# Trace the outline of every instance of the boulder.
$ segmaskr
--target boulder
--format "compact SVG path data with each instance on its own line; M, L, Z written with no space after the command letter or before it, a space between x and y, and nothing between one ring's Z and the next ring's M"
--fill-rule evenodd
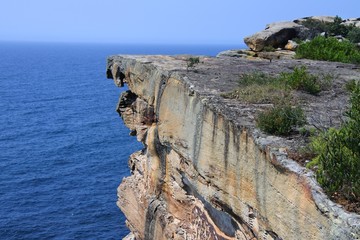
M343 24L347 26L351 25L355 25L355 26L360 28L360 18L351 18L346 20L345 20Z
M245 50L242 49L238 50L226 50L221 52L216 55L216 57L231 57L248 58L252 58L257 56L255 52L249 50Z
M327 23L334 22L335 18L334 16L312 16L310 17L306 17L294 20L294 22L300 24L305 21L310 20L316 20L318 21Z
M322 33L323 29L311 28L305 27L312 24L316 24L317 20L320 23L332 23L337 18L333 16L313 16L311 17L306 17L297 19L293 21L277 22L266 25L265 30L256 33L250 36L244 38L245 44L252 50L258 52L264 50L264 47L268 46L277 49L279 48L288 50L292 50L296 49L297 45L293 42L288 41L297 38L302 40L311 39L319 35L323 35L326 36L326 33ZM343 20L341 24L349 26L350 25L354 25L360 28L360 18L348 18L350 19ZM316 23L310 23L306 24L304 23L309 20L311 20Z
M337 35L333 37L335 38L340 42L344 41L345 40L347 39L341 35Z
M254 51L259 51L263 50L265 46L271 46L275 48L284 48L288 41L296 37L300 32L305 30L306 28L303 26L294 22L289 21L287 22L280 22L269 24L267 25L265 30L256 33L250 36L244 38L244 41L248 47Z
M294 41L290 40L287 41L289 42L285 45L284 49L294 51L296 50L296 48L300 45Z

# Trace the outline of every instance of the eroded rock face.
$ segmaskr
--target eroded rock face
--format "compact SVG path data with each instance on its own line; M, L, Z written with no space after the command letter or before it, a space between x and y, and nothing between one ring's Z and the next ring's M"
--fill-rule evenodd
M265 30L256 33L248 37L244 37L244 41L249 48L255 51L259 51L263 50L265 46L270 46L276 48L283 48L288 42L288 40L292 39L299 35L299 33L305 29L305 27L301 25L294 22L279 22L277 23L273 23L267 25Z
M250 36L244 38L245 44L252 50L257 52L264 50L265 47L271 47L276 49L278 48L290 50L295 50L296 48L294 44L288 44L288 41L297 38L302 40L311 39L320 34L322 32L315 33L309 29L302 25L306 21L311 20L325 23L329 23L334 22L335 18L334 16L314 16L310 17L300 18L293 21L271 23L266 26L265 30L260 31ZM356 27L360 27L360 18L352 18L343 20L342 24L347 25L355 25Z
M305 21L310 20L314 20L322 22L329 23L334 22L335 18L334 16L313 16L309 17L306 17L294 20L294 22L300 24L304 22Z
M232 100L222 98L219 94L232 90L236 85L239 74L248 71L262 70L266 72L274 72L299 65L299 60L279 60L271 62L251 61L240 58L202 58L194 71L186 71L186 62L184 57L153 56L113 56L108 59L108 73L115 66L125 77L121 80L128 84L130 91L121 95L118 109L126 125L137 134L139 140L144 143L144 149L131 155L129 162L131 176L124 179L118 189L118 205L127 217L127 224L136 239L309 239L355 239L360 236L360 216L346 212L327 198L317 184L311 172L289 159L283 149L290 148L296 141L262 134L254 126L255 111L267 106L260 105L248 106ZM352 65L327 63L322 67L328 71L337 69L337 81L345 81L360 74ZM321 63L305 60L301 63L316 71L321 70ZM316 108L319 100L309 107L308 112L313 111L320 115L327 111L326 107ZM342 97L338 95L326 100L326 106L334 108L331 104L337 102Z

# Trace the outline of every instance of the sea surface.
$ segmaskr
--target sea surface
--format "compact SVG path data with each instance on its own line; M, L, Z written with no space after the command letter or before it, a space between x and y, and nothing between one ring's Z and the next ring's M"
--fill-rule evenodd
M131 153L141 149L142 145L128 135L129 131L123 124L115 110L119 95L127 88L117 88L112 81L106 79L106 57L115 54L184 54L215 55L220 51L244 46L218 46L129 45L101 44L21 43L0 42L0 231L0 239L121 239L129 233L125 225L125 218L116 205L116 190L123 177L130 175L127 165L128 157Z

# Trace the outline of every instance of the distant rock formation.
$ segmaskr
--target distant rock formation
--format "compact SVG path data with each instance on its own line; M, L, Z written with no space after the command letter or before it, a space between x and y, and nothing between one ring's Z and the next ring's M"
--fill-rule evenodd
M266 25L266 29L244 38L244 41L249 48L254 51L258 52L264 50L265 47L279 48L283 49L292 50L296 49L296 45L289 41L296 38L302 40L314 37L311 33L310 29L302 25L305 22L310 20L328 23L334 22L335 17L329 16L315 16L311 17L307 17L298 19L291 21L282 22L278 22ZM353 18L345 20L341 23L348 26L352 24L356 26L356 27L360 27L360 18Z
M281 22L277 23L270 24L266 26L265 30L256 33L250 36L245 38L244 41L251 50L255 51L259 51L263 50L265 46L270 46L274 48L283 48L289 42L287 41L297 37L301 32L305 30L305 27L299 24L292 22Z

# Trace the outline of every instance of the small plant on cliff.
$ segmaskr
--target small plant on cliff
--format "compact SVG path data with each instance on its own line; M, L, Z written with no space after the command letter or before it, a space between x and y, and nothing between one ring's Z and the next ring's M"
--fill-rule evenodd
M347 38L348 38L350 42L356 43L360 43L360 28L356 27L353 28L353 29L349 31Z
M307 34L309 36L304 36L311 39L317 36L323 32L328 32L329 24L329 23L322 21L321 21L314 19L309 18L302 22L300 24L308 28L309 30Z
M195 68L196 65L200 63L200 61L199 57L188 57L190 58L186 59L187 65L187 70L188 72L190 68L191 69Z
M333 61L337 62L352 63L360 63L360 50L356 48L356 46L350 42L345 40L341 42L336 39L331 37L327 38L319 36L310 41L302 43L296 50L296 58L305 58L317 60Z
M295 67L293 72L287 73L284 72L280 74L280 81L283 82L292 89L297 90L301 90L314 95L318 94L321 90L327 89L330 85L331 81L331 75L325 75L321 77L320 76L308 73L306 67L304 66L300 66L302 67Z
M284 85L280 83L278 78L269 75L261 72L253 72L251 73L246 73L241 75L238 83L239 87L229 93L223 94L223 97L228 98L238 99L244 102L249 103L255 103L259 104L266 103L278 103L284 99L289 97L289 92L282 86Z
M316 175L318 181L330 195L340 192L349 200L360 200L360 113L360 85L358 81L352 88L351 99L351 106L347 113L348 121L346 122L338 129L331 128L313 139L311 145L314 151L318 155L306 166L311 167L317 166Z
M278 135L289 135L295 126L302 126L306 123L305 116L303 110L299 107L293 107L288 104L280 105L276 106L271 109L266 111L259 114L257 120L257 126L266 133Z
M272 46L265 46L263 49L264 52L274 52L277 50Z
M340 35L344 37L348 37L347 36L349 32L352 28L352 26L347 26L341 23L343 23L342 17L336 16L334 20L334 22L328 24L328 31L329 35L333 36Z
M284 100L291 101L292 99L290 90L301 90L311 94L317 94L322 90L326 89L330 86L332 75L328 74L321 76L308 73L305 66L295 67L293 72L282 72L277 78L261 72L257 72L242 74L239 80L239 87L231 92L222 95L223 97L237 99L247 103L271 103L278 104L284 102Z

